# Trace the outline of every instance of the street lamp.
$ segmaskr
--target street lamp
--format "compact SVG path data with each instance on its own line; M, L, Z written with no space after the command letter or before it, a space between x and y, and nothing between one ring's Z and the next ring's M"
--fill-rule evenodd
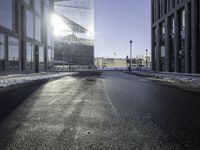
M148 62L147 61L148 49L146 49L146 69L147 71Z
M129 71L132 71L132 45L133 41L131 39L130 42L130 62Z

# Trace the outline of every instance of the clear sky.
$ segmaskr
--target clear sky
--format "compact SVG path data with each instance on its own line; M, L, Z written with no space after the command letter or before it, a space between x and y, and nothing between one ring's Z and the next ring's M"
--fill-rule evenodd
M133 41L133 56L139 56L145 54L145 48L150 50L151 44L151 20L150 22L151 15L151 11L150 0L95 0L95 57L114 57L114 53L116 53L115 57L124 58L129 54L129 42L131 38Z

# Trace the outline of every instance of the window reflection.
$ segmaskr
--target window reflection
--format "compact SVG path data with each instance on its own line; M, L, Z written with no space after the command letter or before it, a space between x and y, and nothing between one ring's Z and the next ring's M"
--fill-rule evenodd
M8 40L8 58L9 64L8 69L12 70L16 70L19 69L19 43L18 39L11 37L9 37Z
M52 56L52 50L50 49L48 49L47 59L48 63L47 61L48 65L48 69L50 69L52 65L52 58L53 54Z
M33 35L34 31L33 33L34 29L34 25L33 14L28 10L26 10L26 33L27 37L33 38Z
M31 5L31 0L22 0L29 5Z
M39 66L40 70L43 70L44 68L44 48L43 47L39 47Z
M39 14L41 14L41 0L34 0L34 5L35 11Z
M35 38L37 41L41 41L41 22L39 17L35 17Z
M0 34L0 71L5 70L5 39L3 34Z
M0 0L0 25L11 30L12 30L12 22L13 24L12 19L12 0Z
M34 45L30 43L27 43L26 48L26 68L29 69L33 69L33 60L34 56L33 58L34 54L33 51L34 53L33 49L34 51Z

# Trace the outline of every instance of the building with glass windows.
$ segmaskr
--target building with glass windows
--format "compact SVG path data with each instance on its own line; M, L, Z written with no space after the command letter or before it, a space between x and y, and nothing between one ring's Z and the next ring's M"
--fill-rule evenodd
M152 14L152 69L158 71L178 72L183 73L200 73L200 0L151 0Z
M94 66L94 11L93 0L54 0L54 12L57 19L55 19L54 24L56 25L59 23L60 30L62 28L63 28L59 34L59 31L54 30L55 57L55 64L59 64L59 63L67 65L84 66L90 67ZM64 23L65 24L60 23L59 22L59 19L63 21Z
M53 64L54 54L53 42L52 33L52 28L49 22L51 12L53 8L53 4L52 0L0 0L0 73L17 73L15 72L26 73L37 72L50 70Z

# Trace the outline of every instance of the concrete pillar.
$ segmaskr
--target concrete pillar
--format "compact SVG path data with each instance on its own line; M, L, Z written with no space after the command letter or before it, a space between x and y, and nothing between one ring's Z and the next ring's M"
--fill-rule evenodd
M192 39L191 37L192 41L191 43L192 53L192 73L198 73L198 0L192 0L191 3L191 20L192 26L191 24L192 34L191 32L192 36L191 35Z
M165 27L166 31L165 38L165 48L166 46L165 50L166 58L165 64L166 62L166 71L169 72L171 71L170 64L171 60L170 62L170 46L171 48L170 43L170 23L169 18L166 18L165 21Z
M161 63L160 65L161 50L161 39L160 41L161 37L160 38L161 34L160 24L158 24L156 30L157 28L156 34L157 32L156 46L157 46L156 51L156 71L158 71L159 73L161 66L160 68Z
M174 50L175 54L174 55L175 59L174 57L175 63L175 72L179 72L180 71L179 66L179 57L180 43L180 20L178 12L175 12L175 52Z
M186 34L185 39L185 73L191 73L191 5L190 3L186 3L185 6L185 18L186 16L185 20L186 18L185 27L185 36Z

